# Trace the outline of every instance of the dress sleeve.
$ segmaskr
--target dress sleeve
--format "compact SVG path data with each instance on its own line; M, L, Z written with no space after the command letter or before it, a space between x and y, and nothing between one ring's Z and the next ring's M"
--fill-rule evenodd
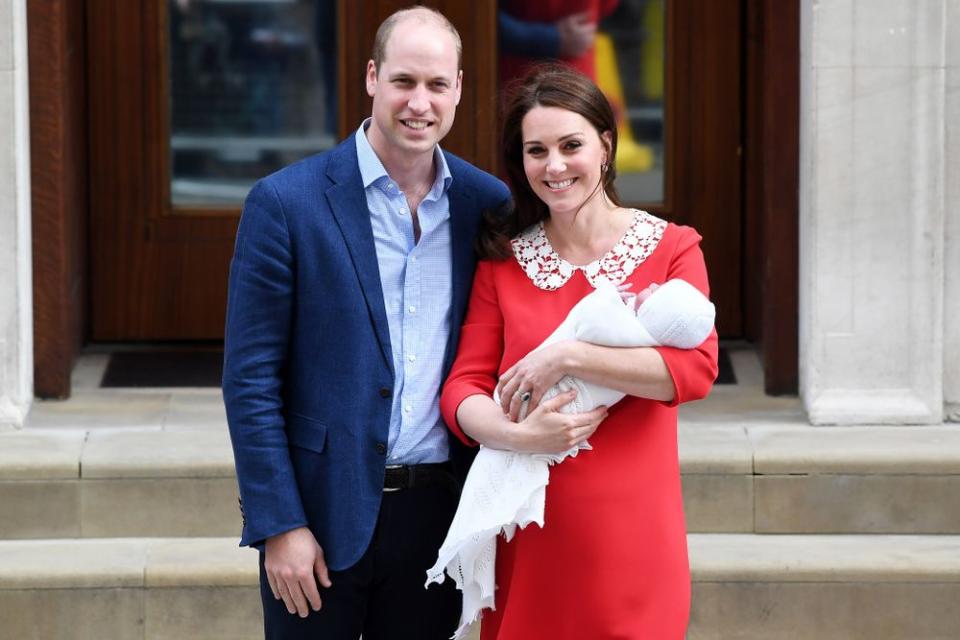
M459 406L467 396L479 394L492 396L496 385L498 369L503 353L503 318L494 279L494 264L486 259L478 264L465 319L461 332L457 354L450 373L443 387L440 404L442 414L451 431L463 442L474 447L477 443L463 433L456 419L456 413Z
M670 373L674 387L674 397L667 405L675 406L681 403L704 398L709 392L718 373L718 337L715 327L707 339L697 348L687 350L668 347L657 347ZM667 279L679 278L688 282L709 298L709 286L704 258L700 246L701 236L689 227L676 227L681 234L674 251L668 270Z

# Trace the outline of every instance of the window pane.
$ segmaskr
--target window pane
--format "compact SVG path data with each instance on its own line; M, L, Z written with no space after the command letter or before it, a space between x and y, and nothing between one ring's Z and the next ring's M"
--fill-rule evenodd
M616 10L599 24L596 58L599 83L618 113L617 189L625 202L662 202L664 197L665 133L664 103L665 15L664 0L621 0Z
M169 0L171 198L174 205L239 205L255 180L295 160L334 146L337 130L336 0Z

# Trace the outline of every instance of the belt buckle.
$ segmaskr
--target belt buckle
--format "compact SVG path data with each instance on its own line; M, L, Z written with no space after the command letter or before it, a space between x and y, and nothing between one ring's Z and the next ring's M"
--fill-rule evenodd
M384 487L383 490L384 493L396 492L401 490L403 487ZM392 465L386 465L385 469L387 470L396 469L400 469L404 467L404 465L398 464L394 464Z

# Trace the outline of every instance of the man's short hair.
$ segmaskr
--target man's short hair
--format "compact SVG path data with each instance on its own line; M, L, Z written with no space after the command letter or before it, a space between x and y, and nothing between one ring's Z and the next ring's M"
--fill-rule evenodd
M462 40L457 30L447 17L437 10L429 7L419 5L396 11L383 21L377 30L371 56L378 71L386 55L386 46L394 27L402 21L408 19L414 19L423 22L433 21L447 30L454 39L457 53L457 69L462 70Z

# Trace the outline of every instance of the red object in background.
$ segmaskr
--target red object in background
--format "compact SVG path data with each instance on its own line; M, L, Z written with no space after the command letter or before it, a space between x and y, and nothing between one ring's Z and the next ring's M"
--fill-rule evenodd
M620 0L538 0L534 2L527 0L500 0L499 9L520 20L547 23L554 23L575 14L587 13L594 24L614 11ZM499 75L502 87L512 80L523 76L534 65L542 60L502 53L499 62ZM594 53L594 47L590 46L581 56L559 59L591 78L596 79Z

